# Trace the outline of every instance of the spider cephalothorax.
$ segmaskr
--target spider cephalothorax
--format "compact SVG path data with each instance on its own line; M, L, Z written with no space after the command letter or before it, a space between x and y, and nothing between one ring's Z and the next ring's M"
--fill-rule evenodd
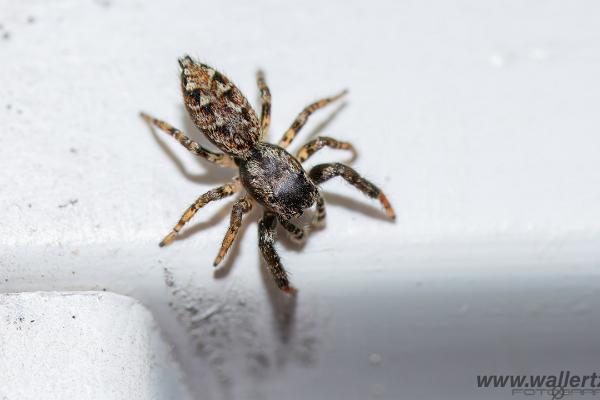
M293 224L292 219L302 214L304 210L316 204L315 223L323 223L325 216L325 204L317 185L339 175L368 196L379 200L392 220L396 217L385 195L374 185L348 166L338 163L318 164L307 173L301 163L324 146L355 152L351 144L326 137L319 137L305 144L294 157L285 150L313 112L342 97L346 92L320 100L306 107L297 117L277 145L264 142L269 130L271 96L262 72L257 73L257 82L261 93L262 105L260 120L245 97L227 77L210 67L185 56L179 60L181 68L181 84L186 107L194 123L222 153L212 152L187 137L184 133L164 122L142 113L143 118L171 135L191 152L219 165L239 169L239 176L224 185L209 191L199 197L185 212L172 230L161 242L161 246L171 243L177 234L199 209L209 202L221 199L241 191L246 193L234 203L229 227L214 263L218 265L232 244L240 227L243 214L249 212L255 204L262 206L264 213L259 225L259 245L261 252L278 287L287 292L294 292L274 247L274 234L278 221L296 240L301 240L306 232Z
M241 160L239 169L241 181L248 193L260 204L287 219L301 215L304 209L311 207L319 197L318 189L298 161L281 147L266 143L259 143L251 150L247 158Z

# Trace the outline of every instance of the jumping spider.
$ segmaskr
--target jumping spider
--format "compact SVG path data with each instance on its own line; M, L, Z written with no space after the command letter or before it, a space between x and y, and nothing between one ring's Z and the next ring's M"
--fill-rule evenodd
M239 176L224 185L211 190L200 196L185 212L169 234L160 243L161 247L170 244L181 229L201 207L212 201L223 199L239 191L245 191L245 195L234 203L229 227L213 266L219 264L231 246L239 230L243 214L248 213L256 202L264 208L263 216L259 223L259 248L278 287L285 292L294 292L274 246L275 239L274 234L278 221L296 240L301 240L306 232L293 224L292 219L303 214L304 210L316 203L315 223L323 223L326 215L324 201L317 185L339 175L369 197L378 199L384 207L388 217L394 219L395 215L391 205L379 188L359 175L355 170L341 163L327 163L314 166L308 174L300 164L324 146L355 152L351 144L326 137L319 137L307 143L293 156L285 150L305 124L312 113L345 95L344 91L332 97L321 99L306 107L296 118L277 145L263 141L268 133L270 121L271 95L262 72L257 72L257 81L262 103L260 121L247 100L237 87L226 77L214 69L184 56L178 60L181 67L181 85L186 108L194 123L222 153L210 151L189 138L181 131L162 121L141 112L144 119L172 136L191 152L221 166L239 168Z

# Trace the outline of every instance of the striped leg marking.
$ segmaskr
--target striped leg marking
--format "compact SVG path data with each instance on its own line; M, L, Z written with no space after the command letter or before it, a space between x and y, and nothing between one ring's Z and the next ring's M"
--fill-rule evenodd
M282 138L278 144L281 147L286 148L290 144L301 129L307 121L309 116L314 112L339 99L344 96L348 92L345 90L334 96L322 99L315 102L306 107L296 118L288 129L284 134Z
M223 259L233 243L233 242L236 237L242 222L243 213L244 214L250 211L252 207L252 203L249 197L245 195L245 197L235 202L232 209L230 220L230 224L222 243L220 250L213 264L216 267Z
M277 286L283 291L289 293L294 293L297 291L290 284L287 274L274 247L275 239L275 230L277 222L277 216L273 213L265 212L259 223L259 248L270 272Z
M326 213L325 202L323 197L321 193L319 191L319 195L316 201L316 211L315 216L313 220L313 225L317 226L318 227L323 227L325 224Z
M144 113L140 113L141 117L150 124L155 126L162 130L174 138L189 151L196 155L200 156L211 162L222 166L231 167L236 167L234 162L227 154L217 153L213 152L203 147L196 142L192 140L181 131L174 127L164 121L154 118Z
M301 162L305 161L315 153L321 149L326 146L331 148L336 149L348 150L352 152L352 160L355 159L357 154L355 149L350 143L338 141L338 140L328 137L318 137L315 139L310 141L303 146L298 152L296 158Z
M297 243L301 243L307 235L307 231L299 227L290 221L278 216L278 221L290 235L290 237L293 241Z
M340 176L359 190L368 196L372 198L378 199L385 209L387 216L391 219L395 219L395 214L393 209L387 198L379 188L361 176L353 169L341 163L330 163L326 164L319 164L312 168L309 174L312 180L317 184L322 183L336 176Z
M269 128L270 124L271 115L271 95L270 90L265 80L264 72L260 69L257 73L257 84L260 90L261 102L261 140L265 140L268 135Z
M211 190L210 190L199 197L183 214L179 221L172 230L158 245L162 247L171 243L177 234L186 223L195 215L197 211L209 202L222 199L231 195L239 189L239 181L235 181Z

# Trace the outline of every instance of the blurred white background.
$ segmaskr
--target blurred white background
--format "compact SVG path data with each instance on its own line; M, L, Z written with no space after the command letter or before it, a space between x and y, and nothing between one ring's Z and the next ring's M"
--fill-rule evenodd
M0 1L0 290L108 290L137 297L152 310L185 373L189 387L202 399L399 399L456 399L507 398L509 391L476 389L476 374L556 373L566 369L590 375L597 366L600 298L600 164L598 160L600 115L600 3L593 1L355 1L283 3L272 1L24 1ZM224 266L214 273L211 266L227 226L231 200L205 206L174 244L161 250L157 245L195 197L234 175L197 159L162 132L153 133L137 115L141 109L178 127L205 143L186 115L179 90L177 57L187 53L227 74L256 105L255 70L264 68L273 96L271 140L276 141L305 104L349 87L345 106L332 106L314 115L291 149L320 134L352 142L360 152L353 167L383 188L398 213L396 224L386 221L378 205L341 181L327 182L328 227L313 234L304 247L293 246L281 233L278 248L300 294L294 300L280 294L263 271L257 246L256 212L250 214ZM324 149L308 163L345 160L348 154Z

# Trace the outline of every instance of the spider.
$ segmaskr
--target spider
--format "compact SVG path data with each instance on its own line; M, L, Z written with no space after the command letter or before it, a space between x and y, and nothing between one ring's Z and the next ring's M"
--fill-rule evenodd
M262 71L257 72L257 82L261 99L261 111L260 120L241 91L225 76L211 67L196 61L187 55L179 59L181 84L186 109L194 123L201 131L222 153L210 151L191 139L178 129L163 121L141 113L146 121L169 134L192 153L223 167L238 168L240 174L230 182L204 193L185 211L179 221L160 243L161 247L170 244L186 223L207 203L225 198L243 190L245 194L233 204L229 227L214 263L215 267L221 262L237 235L244 214L249 212L257 204L263 207L263 215L258 225L260 251L277 286L285 292L292 293L296 291L290 284L287 274L275 249L275 230L278 223L298 242L308 233L296 225L292 220L302 215L304 210L316 204L313 225L323 225L326 215L324 199L317 186L334 177L340 176L366 195L379 200L390 219L395 219L393 208L381 190L348 166L340 163L328 163L316 165L307 173L301 164L323 147L347 150L356 154L352 144L327 137L319 137L306 143L294 156L285 151L313 112L341 98L347 91L317 101L309 105L298 115L277 145L265 142L270 123L271 95Z

